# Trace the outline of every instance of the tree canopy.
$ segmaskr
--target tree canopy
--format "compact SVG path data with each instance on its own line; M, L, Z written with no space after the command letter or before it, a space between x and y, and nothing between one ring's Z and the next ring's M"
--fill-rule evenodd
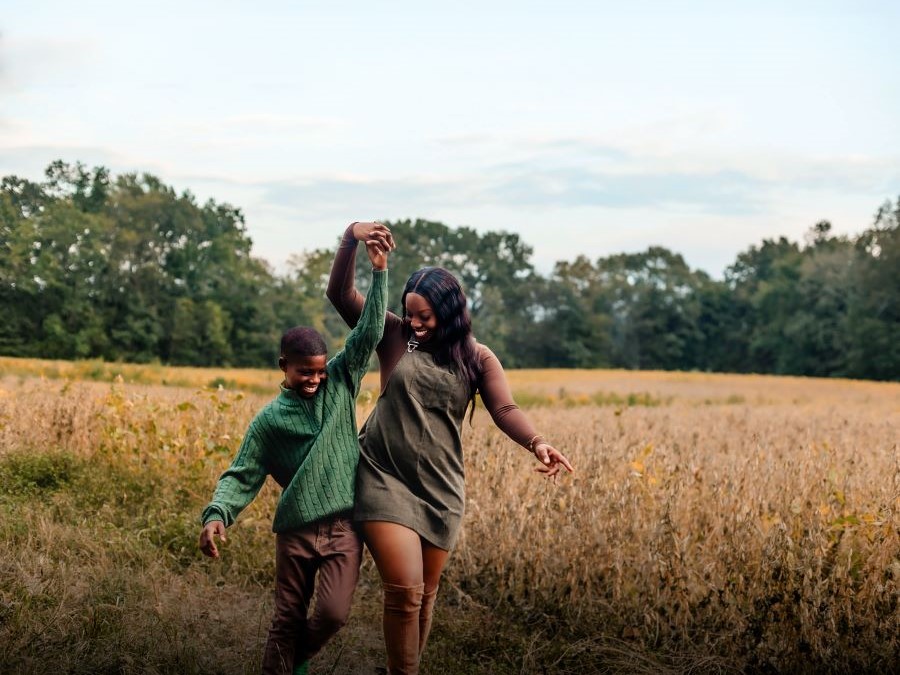
M549 276L538 275L531 262L532 248L514 233L482 231L425 220L388 222L400 245L391 257L392 309L399 312L400 288L410 273L425 265L441 265L458 276L467 294L477 338L490 346L508 367L607 367L751 372L900 380L900 198L879 207L870 227L856 237L835 237L827 220L814 225L803 242L768 239L740 253L720 281L690 267L680 254L661 247L589 260L583 256L557 263ZM7 175L0 182L0 354L67 359L82 358L195 365L273 366L281 333L295 324L312 325L324 334L332 350L340 346L347 329L323 296L334 250L318 249L295 255L282 275L254 256L241 209L209 200L201 205L188 190L181 193L149 174L111 176L107 169L53 161L42 183ZM359 286L366 291L365 255L359 255Z

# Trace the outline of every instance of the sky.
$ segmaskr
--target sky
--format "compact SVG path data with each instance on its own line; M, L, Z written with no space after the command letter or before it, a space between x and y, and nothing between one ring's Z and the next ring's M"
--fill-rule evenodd
M877 206L900 195L900 2L779 2L519 1L247 2L68 2L0 0L0 173L38 180L53 159L155 175L174 189L242 208L255 253L281 271L290 255L332 245L350 221L424 218L483 231L515 231L533 250L532 263L546 274L556 261L640 251L657 244L682 254L690 265L719 277L740 251L781 234L799 242L814 223L827 218L837 234L855 235L871 225Z

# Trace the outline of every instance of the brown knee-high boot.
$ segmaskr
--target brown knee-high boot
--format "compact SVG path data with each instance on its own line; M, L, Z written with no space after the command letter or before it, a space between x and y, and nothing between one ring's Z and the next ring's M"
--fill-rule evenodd
M419 626L424 587L422 583L412 586L405 586L383 583L384 602L383 627L388 660L388 670L391 675L417 675L419 660Z
M436 598L438 587L436 586L432 591L423 593L422 602L419 618L419 648L418 652L421 659L431 628L432 622L433 610Z

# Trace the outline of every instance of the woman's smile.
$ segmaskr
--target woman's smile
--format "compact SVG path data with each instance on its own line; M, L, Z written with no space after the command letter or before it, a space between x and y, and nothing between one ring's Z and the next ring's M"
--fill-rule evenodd
M413 292L406 294L405 303L406 315L409 321L410 327L417 342L424 342L428 340L432 337L434 331L437 327L437 319L433 309L429 302L422 296Z

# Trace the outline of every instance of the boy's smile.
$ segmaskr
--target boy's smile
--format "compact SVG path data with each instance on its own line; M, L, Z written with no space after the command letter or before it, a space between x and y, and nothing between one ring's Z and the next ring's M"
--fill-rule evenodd
M294 391L303 398L311 398L316 394L321 384L327 379L326 364L327 360L326 354L311 356L293 357L289 360L282 357L279 364L285 375L285 387Z

